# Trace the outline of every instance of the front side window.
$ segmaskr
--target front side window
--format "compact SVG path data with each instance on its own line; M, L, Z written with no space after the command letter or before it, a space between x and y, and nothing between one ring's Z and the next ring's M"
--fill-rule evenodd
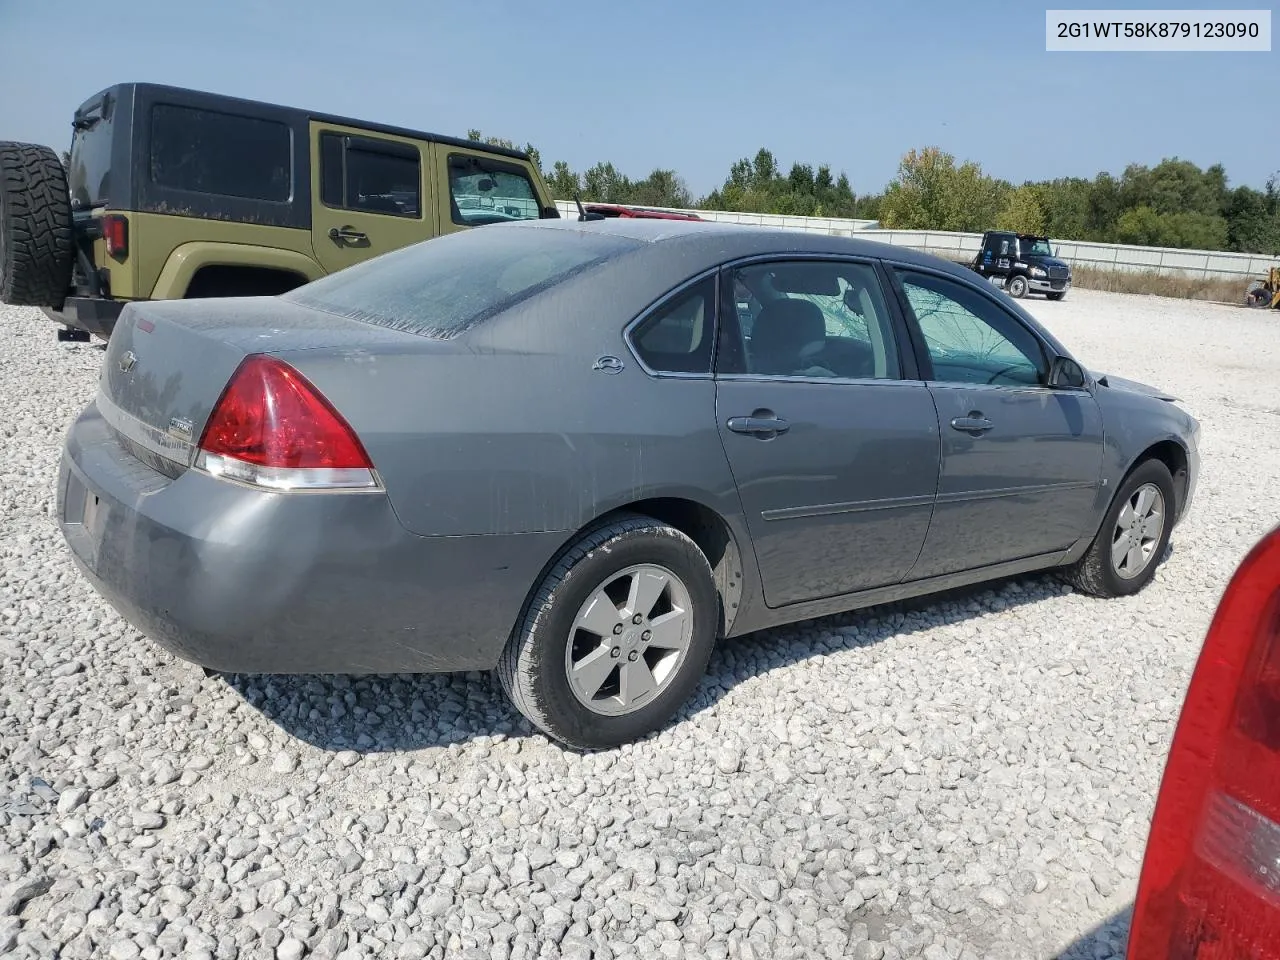
M448 157L448 184L451 200L452 221L465 227L514 220L538 219L541 215L541 207L531 179L524 170L517 165L472 155L452 154Z
M721 372L763 375L860 379L897 379L900 375L899 359L887 306L874 268L868 264L838 261L779 261L741 267L733 271L734 302L742 343L725 349Z
M649 369L655 372L680 373L710 373L714 340L715 279L708 277L674 296L644 320L632 331L630 339L639 357Z
M933 369L933 378L937 381L1019 386L1042 384L1047 368L1044 352L1034 335L991 301L965 285L933 275L903 271L900 276L907 300L922 334Z
M324 133L320 139L321 199L326 206L350 210L412 218L421 218L421 160L418 148L398 141Z
M169 104L157 104L151 109L149 167L151 180L158 186L205 194L287 203L291 197L292 136L289 127L281 122Z

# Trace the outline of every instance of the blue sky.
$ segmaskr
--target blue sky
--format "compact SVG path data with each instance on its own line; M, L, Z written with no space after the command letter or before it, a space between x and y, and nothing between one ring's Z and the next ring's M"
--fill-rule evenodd
M676 168L699 196L721 183L731 163L767 145L785 167L797 160L844 170L858 193L879 191L893 175L902 152L933 144L1013 181L1121 170L1128 162L1154 163L1167 156L1225 165L1231 181L1260 187L1280 163L1280 138L1274 99L1280 87L1280 52L1237 54L1046 53L1043 5L1010 0L889 2L741 0L649 0L643 3L488 0L445 4L424 0L222 0L219 5L162 0L100 2L0 0L0 58L7 81L0 107L0 137L68 146L73 108L99 88L125 79L171 83L457 135L472 127L539 146L546 164L562 158L577 170L606 159L634 177L659 166Z

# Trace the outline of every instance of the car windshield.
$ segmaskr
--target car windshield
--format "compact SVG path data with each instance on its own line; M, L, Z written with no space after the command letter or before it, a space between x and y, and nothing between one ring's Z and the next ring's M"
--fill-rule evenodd
M1020 248L1023 255L1046 256L1054 256L1049 242L1046 238L1024 237L1020 237Z
M633 239L568 230L531 229L515 226L490 225L429 240L363 262L284 294L285 299L333 314L438 339L449 339L555 285L643 244Z

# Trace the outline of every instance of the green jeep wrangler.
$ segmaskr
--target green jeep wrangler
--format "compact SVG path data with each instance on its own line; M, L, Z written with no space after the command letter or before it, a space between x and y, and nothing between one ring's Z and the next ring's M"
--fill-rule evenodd
M525 153L469 141L168 86L134 83L115 85L89 99L75 112L69 170L51 148L0 142L0 302L39 307L61 324L60 339L87 340L91 334L107 339L124 304L134 300L277 294L375 255L466 227L512 220L559 217L538 168Z

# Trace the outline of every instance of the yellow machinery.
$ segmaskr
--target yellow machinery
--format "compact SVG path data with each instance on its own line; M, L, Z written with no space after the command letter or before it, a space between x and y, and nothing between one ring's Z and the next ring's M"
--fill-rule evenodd
M1280 267L1271 267L1266 279L1251 281L1245 296L1245 305L1263 308L1280 309Z

